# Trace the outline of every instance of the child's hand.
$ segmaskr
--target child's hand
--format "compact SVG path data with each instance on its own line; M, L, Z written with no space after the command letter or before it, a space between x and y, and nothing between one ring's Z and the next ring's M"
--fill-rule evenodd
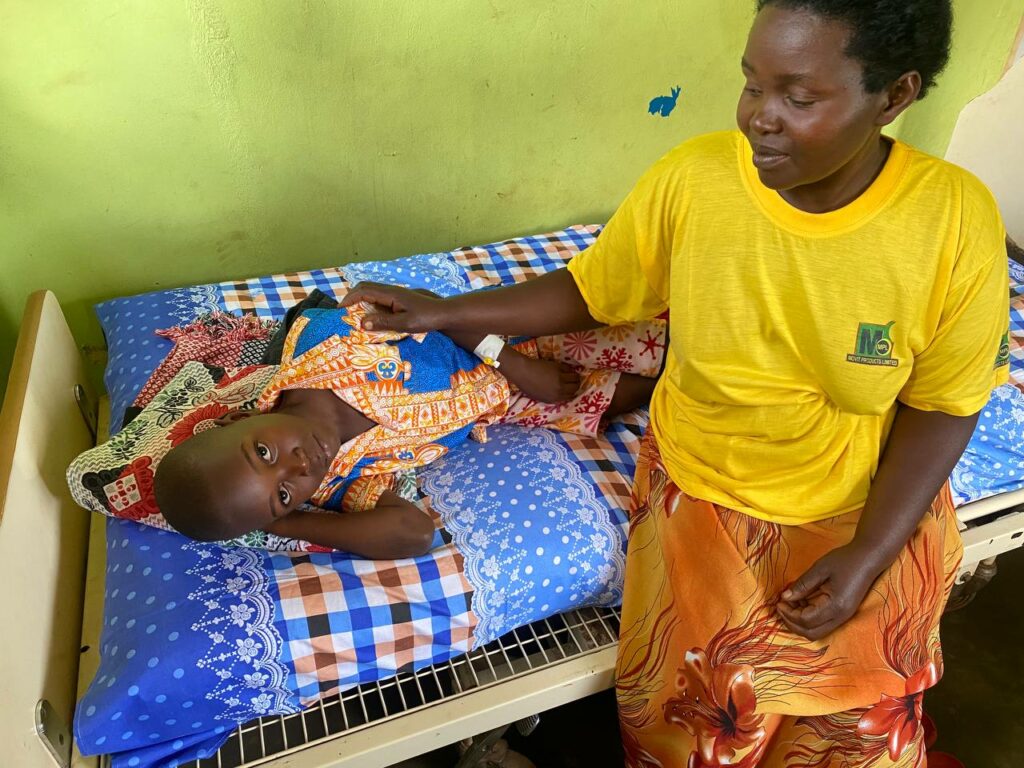
M551 403L563 402L573 399L579 390L581 380L579 374L570 366L553 361L519 356L519 358L502 364L501 372L521 391L532 399L540 402Z
M297 526L300 525L300 519L308 513L301 510L295 510L290 513L274 520L268 525L264 526L263 530L268 533L284 538L294 539L302 537L298 533Z

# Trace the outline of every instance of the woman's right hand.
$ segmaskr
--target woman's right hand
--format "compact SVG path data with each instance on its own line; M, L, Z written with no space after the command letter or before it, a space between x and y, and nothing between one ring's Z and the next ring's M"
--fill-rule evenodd
M340 307L348 307L361 302L365 302L381 307L385 312L368 314L363 318L362 326L365 330L380 331L393 331L405 333L419 333L443 329L446 312L443 299L424 292L397 286L371 282L360 282L341 300Z

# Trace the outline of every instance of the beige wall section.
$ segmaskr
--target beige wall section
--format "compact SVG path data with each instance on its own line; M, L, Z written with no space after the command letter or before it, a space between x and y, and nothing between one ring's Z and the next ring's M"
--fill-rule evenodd
M737 62L753 14L754 0L593 0L553 3L543 0L309 0L186 0L177 3L8 0L0 5L0 384L5 380L21 309L30 290L45 286L57 292L79 343L100 342L90 305L103 298L176 285L440 249L607 217L645 167L680 140L699 132L730 127L741 82ZM955 62L939 89L900 130L940 153L960 105L993 82L1006 56L1024 0L955 0L960 16ZM677 107L668 119L647 114L647 103L678 83L683 90Z
M952 58L948 68L940 77L936 89L906 114L895 132L901 139L939 156L944 155L953 127L963 106L996 83L1004 71L1014 46L1024 11L1024 0L953 0L955 16Z
M999 202L1008 233L1017 243L1024 243L1024 140L1021 128L1024 123L1024 59L1020 59L994 88L975 100L964 109L955 127L948 150L948 158L972 171L988 185ZM992 147L1008 148L1006 152L991 152Z

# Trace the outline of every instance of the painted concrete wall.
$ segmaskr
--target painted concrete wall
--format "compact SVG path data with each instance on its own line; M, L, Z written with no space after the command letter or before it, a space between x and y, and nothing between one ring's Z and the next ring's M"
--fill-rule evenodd
M0 5L0 380L5 377L25 296L44 286L56 291L82 344L102 343L89 307L99 299L163 287L442 249L607 217L645 167L680 140L699 132L730 127L740 83L738 60L753 12L753 0L596 0L555 3L544 0L278 0L187 0L175 3L116 0L94 2L7 0ZM941 88L898 129L930 150L942 151L961 104L994 82L1008 54L1024 0L956 0L960 14L957 57ZM648 102L678 84L683 92L669 117L648 115Z

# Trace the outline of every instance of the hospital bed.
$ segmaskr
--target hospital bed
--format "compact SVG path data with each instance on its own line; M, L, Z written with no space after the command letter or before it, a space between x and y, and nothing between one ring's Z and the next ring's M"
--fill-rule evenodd
M103 597L105 549L103 519L75 506L68 494L63 473L71 460L106 434L109 408L104 397L90 389L84 362L54 295L43 290L29 297L0 422L0 557L3 573L0 608L6 626L0 640L3 686L0 698L0 763L18 768L104 765L105 758L83 758L74 747L70 727L74 705L96 670ZM536 623L444 664L346 690L300 713L263 719L241 726L218 753L201 765L264 765L295 768L322 766L385 766L475 735L489 734L467 758L467 765L510 723L612 686L618 611L586 608ZM1011 234L1024 241L1024 161L1020 152L1006 150L1020 139L1012 132L1024 114L1024 68L1018 64L995 89L968 106L961 115L949 151L949 158L975 171L997 193ZM957 583L968 586L980 565L1024 543L1024 489L961 506L959 510L966 553Z

